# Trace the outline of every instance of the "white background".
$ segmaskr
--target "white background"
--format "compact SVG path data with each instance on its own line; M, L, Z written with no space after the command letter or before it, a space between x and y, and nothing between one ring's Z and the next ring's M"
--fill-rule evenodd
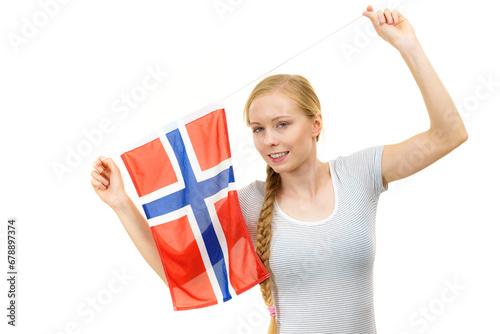
M428 129L429 121L423 100L411 74L397 50L374 34L368 18L361 16L369 1L265 1L261 0L121 1L29 1L3 2L0 6L1 157L0 242L2 270L6 274L6 220L12 217L18 220L18 327L6 326L7 280L0 280L2 332L32 333L266 333L269 320L257 287L222 305L191 311L173 312L169 291L139 254L114 212L98 198L90 184L91 162L100 155L110 155L116 160L121 150L165 124L230 94L339 28L346 27L272 72L301 74L311 81L322 103L325 132L320 143L322 161L375 145L397 143ZM498 213L498 161L500 88L498 4L486 0L468 1L373 1L374 9L397 8L409 19L431 62L460 110L470 138L462 146L421 172L390 184L387 192L381 195L377 217L377 256L375 266L375 307L378 333L390 334L439 333L498 333L500 281L498 266L500 221ZM243 103L257 81L224 99L238 185L242 186L257 178L263 179L265 166L252 145L251 134L242 121ZM114 112L122 94L129 94L141 84L149 68L168 73L159 85L126 114ZM94 133L107 118L111 123L109 130L91 144L84 133ZM218 2L231 8L221 14L214 7ZM446 281L460 286L456 293L448 290ZM43 13L43 5L50 2L51 17ZM114 282L115 274L124 272L127 279ZM59 165L68 168L58 174L53 167ZM86 154L69 157L78 148ZM96 298L98 312L88 303ZM39 25L29 30L27 21ZM428 319L421 314L429 308ZM482 82L494 82L487 88ZM134 195L129 183L128 194Z

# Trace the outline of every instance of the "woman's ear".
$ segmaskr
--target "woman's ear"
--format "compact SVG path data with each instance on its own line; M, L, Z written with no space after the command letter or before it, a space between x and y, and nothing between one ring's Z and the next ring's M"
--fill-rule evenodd
M320 112L318 112L315 116L312 125L312 133L313 137L315 137L319 136L322 130L323 126L322 116Z

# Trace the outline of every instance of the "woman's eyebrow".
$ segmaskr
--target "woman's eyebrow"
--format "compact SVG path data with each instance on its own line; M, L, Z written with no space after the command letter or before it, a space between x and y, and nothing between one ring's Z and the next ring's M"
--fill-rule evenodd
M275 117L271 120L272 122L278 119L284 118L284 119L288 118L292 118L292 116L286 115L280 115ZM255 124L259 124L261 123L254 121L256 122L251 122L250 125Z

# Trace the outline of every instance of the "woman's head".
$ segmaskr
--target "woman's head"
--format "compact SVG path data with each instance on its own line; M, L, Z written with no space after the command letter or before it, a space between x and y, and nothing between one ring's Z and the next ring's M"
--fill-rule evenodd
M305 159L315 156L315 144L322 129L322 122L320 104L318 97L308 80L299 75L278 74L264 78L254 89L247 100L244 110L244 117L247 125L252 127L255 146L268 165L264 199L257 225L256 252L268 271L271 272L269 264L270 255L271 226L275 197L281 186L281 177L279 172L292 168ZM260 283L261 292L266 305L270 307L275 306L271 288L271 277ZM273 316L268 334L277 334L276 320ZM282 168L283 164L288 167Z
M254 88L247 101L244 111L244 117L247 125L251 127L255 146L265 162L278 173L291 171L300 166L306 161L316 161L316 144L322 129L322 121L320 103L314 90L308 80L298 75L280 74L268 77L263 80Z
M308 80L300 75L284 74L278 74L267 77L258 83L253 90L247 100L244 110L244 118L247 125L250 126L250 108L253 102L259 97L278 92L295 102L298 108L307 116L312 118L321 113L321 107L320 102L312 86ZM319 140L319 136L316 140Z

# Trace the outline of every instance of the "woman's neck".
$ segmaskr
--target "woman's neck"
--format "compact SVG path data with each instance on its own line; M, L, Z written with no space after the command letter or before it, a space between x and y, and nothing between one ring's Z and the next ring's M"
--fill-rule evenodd
M330 168L328 162L322 162L318 159L309 162L305 162L297 169L287 173L280 174L281 178L281 188L277 195L277 196L281 196L299 198L303 197L312 198L319 193L322 187L330 183L326 182L330 179Z

